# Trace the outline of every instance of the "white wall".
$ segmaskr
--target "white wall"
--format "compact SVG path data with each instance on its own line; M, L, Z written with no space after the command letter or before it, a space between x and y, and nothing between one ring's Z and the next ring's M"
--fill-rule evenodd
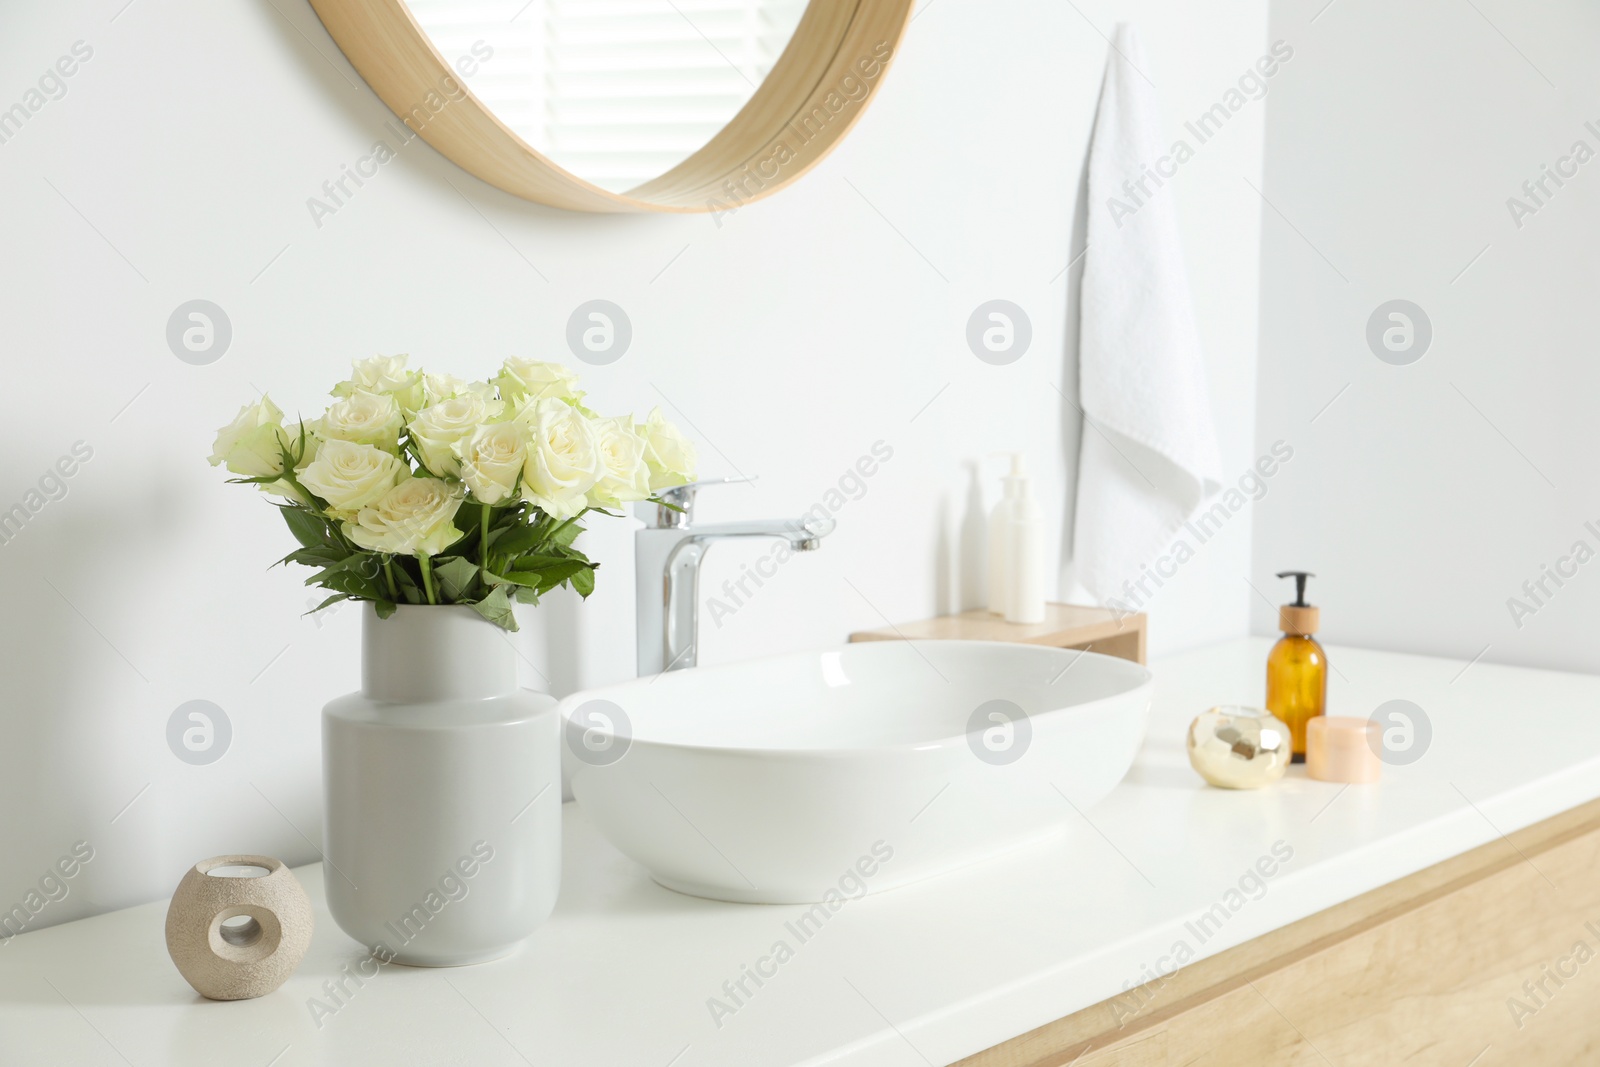
M962 464L1002 446L1030 452L1049 514L1062 515L1078 427L1053 387L1075 377L1064 352L1074 204L1106 49L1101 33L1122 17L1140 23L1172 127L1211 104L1266 47L1265 4L1083 3L932 1L917 18L883 92L849 141L795 188L726 219L583 216L524 203L479 183L416 141L319 230L305 201L386 133L388 113L346 64L303 1L97 0L0 8L0 108L22 98L31 78L83 40L94 55L0 152L0 198L7 207L0 308L8 396L0 503L9 506L79 439L94 455L0 553L6 774L0 777L0 903L10 904L79 838L97 855L40 924L167 894L189 862L238 849L309 861L320 834L318 711L328 698L356 687L357 608L306 620L301 574L263 568L288 548L269 506L204 464L214 429L263 387L288 410L315 412L352 357L395 351L466 376L484 375L509 353L562 359L565 321L578 302L604 296L628 310L636 339L620 363L584 371L598 408L644 410L660 402L701 439L706 474L760 473L759 484L706 493L706 519L800 514L881 438L895 450L820 553L796 559L720 628L707 625L704 662L833 643L851 631L958 607L963 580L950 566L969 483ZM1242 178L1259 179L1263 111L1253 104L1168 187L1181 208L1227 466L1240 471L1251 461L1259 206ZM558 688L610 680L632 669L630 533L621 525L592 532L603 592L581 614L552 603L522 642ZM1155 647L1175 648L1244 632L1249 523L1239 520L1153 602ZM1036 331L1031 352L1008 368L979 363L963 342L972 308L997 296L1024 306ZM200 297L223 306L235 329L230 351L209 367L183 364L166 348L165 323L176 305ZM179 762L164 741L168 716L193 698L222 706L235 732L227 756L206 767ZM710 593L766 547L720 546L705 578Z
M1295 41L1298 58L1269 105L1265 194L1282 216L1269 209L1264 224L1259 439L1294 441L1296 456L1257 511L1254 581L1275 604L1285 599L1271 572L1292 567L1318 572L1313 588L1329 640L1398 650L1580 670L1600 670L1600 563L1564 566L1577 575L1533 602L1521 589L1583 541L1596 552L1600 539L1584 522L1600 519L1600 474L1591 462L1600 367L1593 358L1592 311L1600 272L1600 162L1589 162L1518 226L1506 201L1582 142L1599 152L1599 72L1600 8L1574 0L1530 5L1503 0L1336 3L1311 22L1321 3L1280 0L1272 5L1273 35ZM1373 309L1396 297L1419 304L1433 324L1432 345L1417 363L1391 366L1375 357L1363 335ZM1255 598L1254 627L1267 633L1276 620L1267 602ZM1515 595L1537 610L1515 621L1507 602Z

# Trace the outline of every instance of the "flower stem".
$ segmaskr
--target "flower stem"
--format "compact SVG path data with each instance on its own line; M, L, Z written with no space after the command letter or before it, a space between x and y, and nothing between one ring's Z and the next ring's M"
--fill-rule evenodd
M491 516L491 507L487 504L481 504L480 541L480 567L486 569L488 565L489 539L489 528Z
M386 579L388 589L392 602L399 603L399 598L397 592L396 584L394 580L392 566L392 556L386 554L383 558L383 567Z
M422 574L427 601L431 606L438 603L436 596L432 570L431 557L420 552L417 556Z
M557 525L545 536L544 541L546 543L553 541L555 537L582 517L585 512L590 509L586 508L578 514L561 522Z

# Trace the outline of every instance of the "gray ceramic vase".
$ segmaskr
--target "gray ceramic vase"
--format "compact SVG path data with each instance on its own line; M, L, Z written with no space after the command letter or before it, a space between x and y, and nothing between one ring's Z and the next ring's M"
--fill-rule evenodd
M558 715L553 697L518 688L514 639L465 606L401 606L389 619L380 619L368 604L363 624L362 689L328 703L322 716L325 800L325 888L330 911L337 924L382 961L423 966L453 966L487 961L509 954L551 914L559 890L561 801Z

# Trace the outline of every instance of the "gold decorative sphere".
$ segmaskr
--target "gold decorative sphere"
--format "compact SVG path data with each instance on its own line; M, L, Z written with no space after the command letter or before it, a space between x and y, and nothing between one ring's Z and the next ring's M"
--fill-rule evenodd
M1196 717L1188 729L1187 750L1192 767L1211 785L1231 789L1260 788L1283 777L1292 757L1291 728L1266 710L1242 706L1218 706Z

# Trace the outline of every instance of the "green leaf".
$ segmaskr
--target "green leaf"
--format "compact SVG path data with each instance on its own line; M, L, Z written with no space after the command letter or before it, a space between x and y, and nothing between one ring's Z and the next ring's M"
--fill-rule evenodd
M595 586L595 572L593 568L584 568L573 575L570 579L572 587L582 597L586 599L593 593Z
M423 592L408 568L415 565L414 560L410 557L392 557L390 569L396 586L406 602L414 604L423 602ZM385 577L385 589L387 580Z
M361 578L376 582L382 574L381 560L375 553L357 552L346 556L327 566L319 573L307 579L304 585L325 584L323 580L331 575L346 572L357 573Z
M291 563L320 568L330 566L339 562L344 558L341 551L329 546L318 546L309 548L300 548L282 558L274 566Z
M535 547L544 539L544 535L537 526L525 525L512 528L491 542L491 547L496 554L505 557L514 557Z
M584 532L584 528L575 522L558 529L550 539L552 543L563 547L570 546L577 536Z
M485 577L498 579L500 581L489 583L495 585L496 589L503 588L505 583L523 586L537 587L540 583L542 576L541 572L511 571L503 575L495 575L485 572Z
M554 587L569 578L579 570L585 568L583 563L576 561L563 561L559 564L543 566L537 569L516 569L505 572L504 577L515 584L538 588L542 592Z
M471 605L475 611L491 622L508 631L516 631L518 628L507 587L498 585L486 598Z
M515 584L534 587L542 594L573 578L579 571L589 571L591 565L575 560L565 560L558 564L544 567L538 570L515 570L507 572L504 577Z
M524 502L512 498L508 504L504 502L492 506L493 519L491 525L493 529L503 532L515 526L523 524L524 519L528 513L528 505Z
M506 570L529 571L536 571L553 567L564 566L574 561L566 554L546 554L530 553L516 558Z
M463 557L453 557L442 563L435 563L433 570L439 591L444 599L453 602L461 600L464 592L471 586L479 571L479 567Z
M380 619L386 619L392 616L397 609L396 605L390 601L381 599L374 602L375 612Z
M375 601L388 600L386 591L376 582L350 569L330 569L313 576L306 584L315 584L334 591L348 594L352 597Z
M327 598L314 608L304 613L306 616L322 610L334 604L351 598L348 594L340 593Z
M518 586L515 593L515 600L520 603L536 605L539 603L539 594L537 590L533 588ZM502 588L511 588L509 585Z
M329 543L327 521L301 507L291 505L279 507L294 538L304 547L311 548L325 547Z
M480 535L480 529L483 524L482 519L483 505L475 500L465 502L458 510L455 519L455 524L466 535L476 538ZM492 508L491 510L491 529L493 525Z

